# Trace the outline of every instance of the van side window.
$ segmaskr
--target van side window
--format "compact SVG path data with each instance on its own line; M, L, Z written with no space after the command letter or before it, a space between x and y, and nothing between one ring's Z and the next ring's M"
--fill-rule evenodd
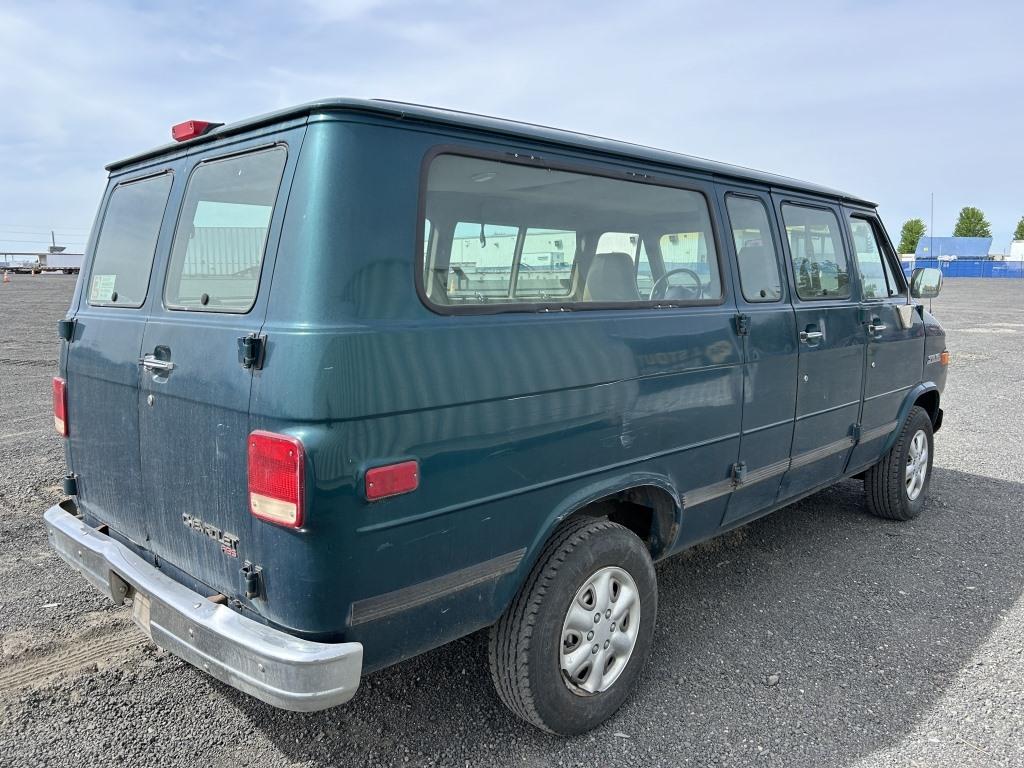
M447 296L486 299L508 297L514 258L519 231L518 227L466 221L459 221L455 226L451 245L447 291Z
M706 196L696 191L481 158L444 154L434 157L427 172L425 215L443 242L434 244L424 263L427 301L446 307L493 305L533 309L537 305L638 304L653 299L660 305L679 303L718 303L722 297L718 258Z
M220 312L247 312L255 301L268 231L286 159L285 149L278 147L244 155L205 162L196 167L187 185L167 271L164 299L168 308Z
M158 176L118 185L111 194L95 248L88 292L88 304L93 305L107 305L123 307L140 307L145 301L159 232L172 181L170 172Z
M883 248L880 243L873 226L868 220L857 217L850 217L851 235L860 276L863 298L868 299L886 298L902 293L902 285L898 282Z
M792 204L782 204L782 211L792 258L797 294L801 299L832 298L846 298L850 296L848 265L837 218L831 210Z
M780 300L782 295L780 272L766 206L760 199L729 194L725 198L738 261L741 289L745 299L750 302L770 302Z
M431 245L431 240L433 233L431 221L426 220L424 230L424 258L428 264L432 254L430 249Z
M568 295L571 289L571 280L577 249L577 235L575 231L563 229L544 229L530 228L525 233L518 267L515 294L521 296L562 297Z

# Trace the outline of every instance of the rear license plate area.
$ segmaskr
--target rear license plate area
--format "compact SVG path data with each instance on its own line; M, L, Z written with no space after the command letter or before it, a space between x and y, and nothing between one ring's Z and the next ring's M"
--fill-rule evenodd
M151 636L150 621L150 598L146 595L137 591L132 595L132 618L147 635Z

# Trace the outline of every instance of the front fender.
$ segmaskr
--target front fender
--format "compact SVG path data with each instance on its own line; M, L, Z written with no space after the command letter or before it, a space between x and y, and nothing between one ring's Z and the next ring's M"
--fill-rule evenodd
M895 443L914 405L922 395L933 392L941 403L941 393L937 384L932 381L927 381L918 384L909 391L905 397L898 414L897 422L898 426L890 435L885 442L881 455L885 455ZM939 411L939 422L941 425L941 411Z

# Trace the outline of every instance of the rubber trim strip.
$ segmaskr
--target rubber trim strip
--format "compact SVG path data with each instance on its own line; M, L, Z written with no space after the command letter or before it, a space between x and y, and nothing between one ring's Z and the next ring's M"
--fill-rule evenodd
M791 469L796 469L810 464L847 449L856 443L853 437L844 438L790 458L784 459L748 472L741 482L730 479L697 488L684 494L683 501L684 508L693 507L707 502L726 494L752 485L782 474ZM898 423L894 421L863 433L859 442L864 442L888 435L895 429Z
M898 425L898 421L893 421L884 425L862 432L860 443L867 442L878 438L888 436Z
M792 458L790 468L794 469L802 467L848 449L855 443L854 438L849 436L837 441L824 445L818 448L798 455Z
M736 482L731 478L705 486L700 487L685 493L683 497L683 503L684 509L702 504L732 492Z
M733 478L728 479L694 489L684 494L683 499L683 508L690 508L718 498L735 490L741 489L784 473L789 469L791 460L787 458L774 463L748 472L742 481L737 481Z
M525 556L526 548L522 548L489 560L400 589L354 602L351 607L348 625L354 626L381 619L391 615L412 609L513 572Z
M790 468L790 459L787 458L779 461L748 472L738 487L745 487L766 480L784 473Z

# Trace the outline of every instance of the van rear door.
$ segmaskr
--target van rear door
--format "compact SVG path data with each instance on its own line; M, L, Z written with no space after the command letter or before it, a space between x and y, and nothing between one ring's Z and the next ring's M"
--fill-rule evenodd
M151 295L149 287L155 254L168 237L171 224L165 220L177 165L172 161L114 178L103 204L89 264L80 284L77 308L73 306L74 335L66 350L63 374L67 381L68 467L77 476L79 509L92 520L105 524L142 547L149 537L141 472L138 434L139 358Z
M259 336L265 318L272 271L290 176L304 127L207 151L192 163L164 270L160 301L154 302L142 343L141 376L138 402L141 470L152 550L157 558L218 591L234 596L240 592L240 567L252 555L247 492L247 438L249 431L249 400L253 371L260 362L243 359L244 339Z

